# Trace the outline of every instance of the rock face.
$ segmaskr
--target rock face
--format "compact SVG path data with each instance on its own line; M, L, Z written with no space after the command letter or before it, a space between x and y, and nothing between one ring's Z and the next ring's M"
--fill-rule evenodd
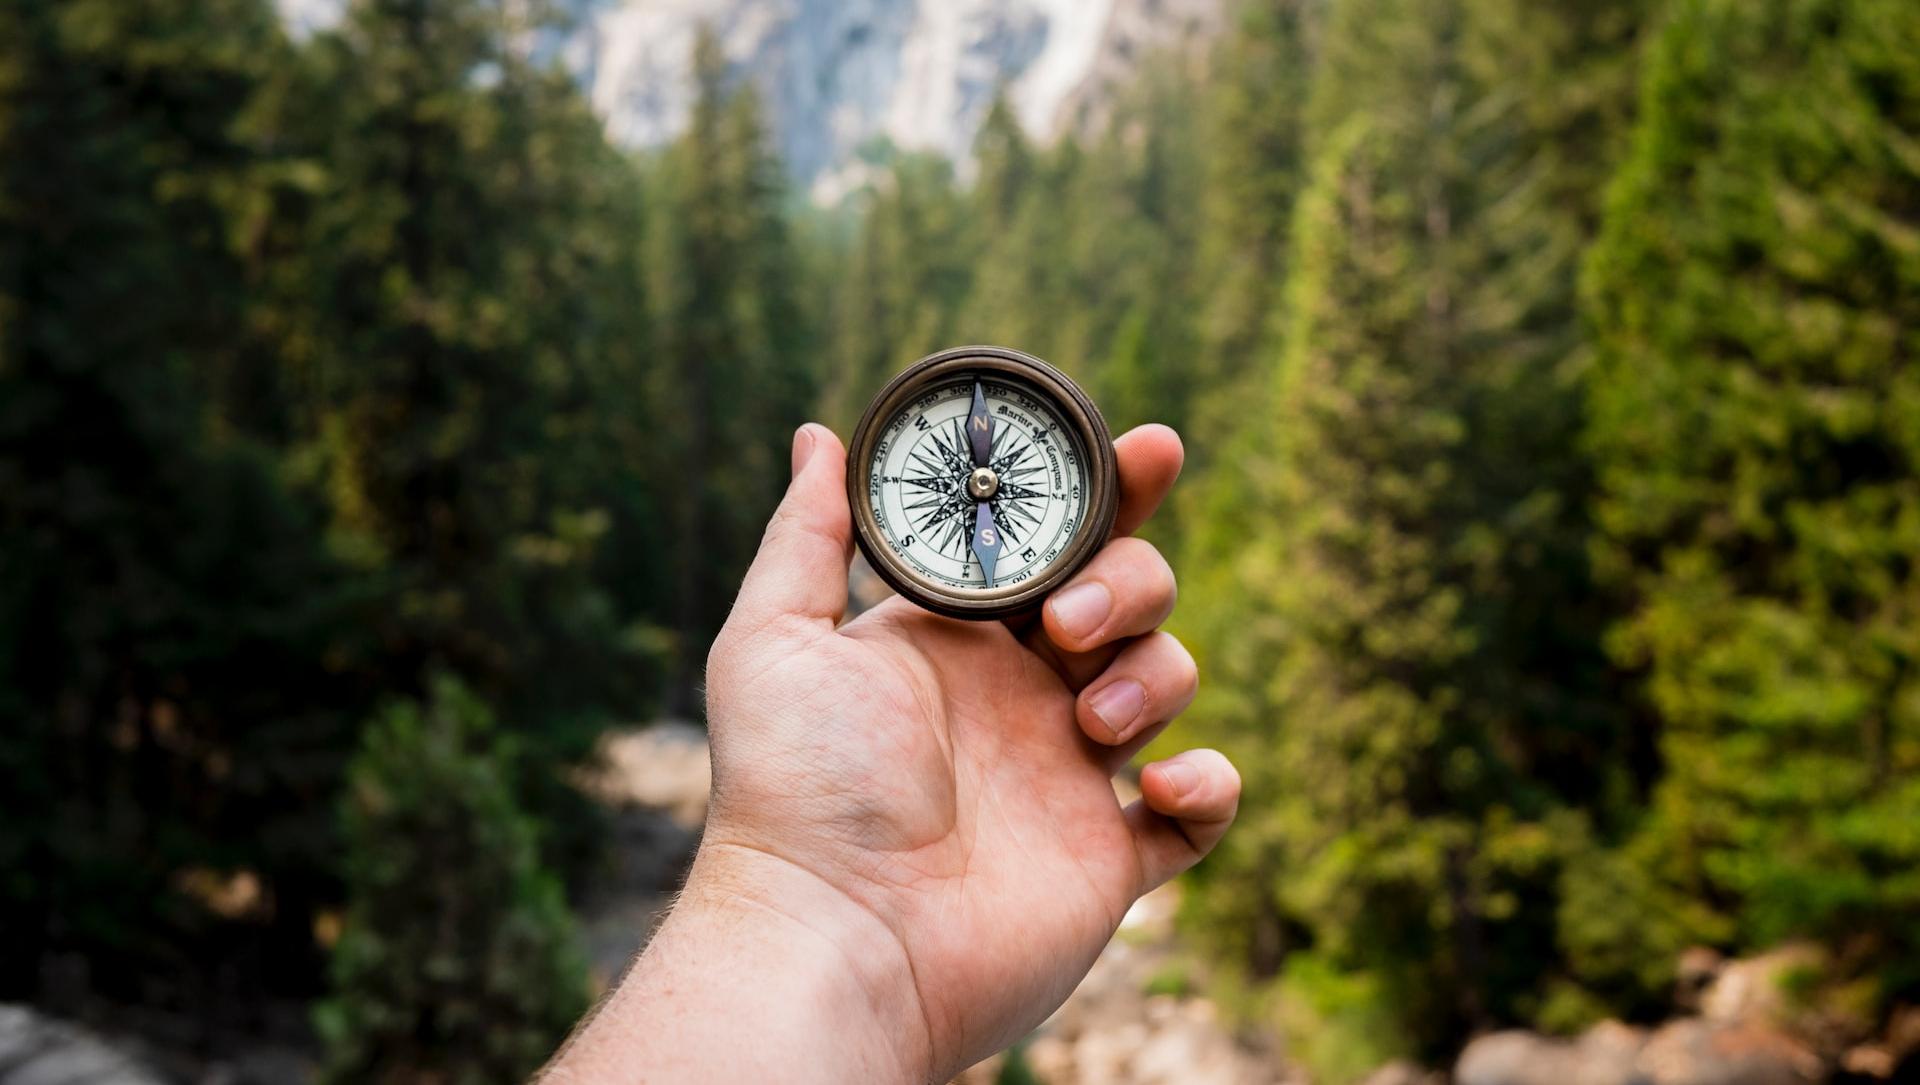
M980 121L1001 85L1028 129L1048 137L1084 115L1130 75L1142 56L1160 44L1195 40L1220 22L1223 0L631 0L607 10L593 9L571 54L583 74L593 103L616 140L641 147L664 142L681 129L691 101L690 58L695 34L703 24L714 30L730 63L759 87L782 153L792 173L822 199L831 199L856 185L865 172L859 153L879 139L905 149L934 151L965 165Z

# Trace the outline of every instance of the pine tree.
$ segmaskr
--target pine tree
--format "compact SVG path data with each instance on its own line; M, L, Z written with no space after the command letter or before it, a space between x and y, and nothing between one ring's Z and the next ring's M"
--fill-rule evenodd
M1582 557L1584 486L1574 439L1579 408L1570 254L1542 241L1579 232L1579 208L1542 199L1540 180L1564 149L1507 103L1524 101L1499 68L1477 66L1482 41L1508 13L1496 5L1350 1L1335 8L1316 67L1308 136L1315 167L1294 219L1284 360L1271 413L1247 421L1273 437L1245 442L1250 505L1239 544L1210 543L1227 565L1202 580L1239 591L1196 623L1216 693L1206 707L1240 749L1251 792L1286 796L1246 818L1204 877L1198 910L1239 924L1231 950L1285 973L1294 996L1319 1012L1330 1058L1378 1055L1380 1016L1431 1057L1475 1027L1539 1015L1557 975L1557 879L1592 831L1581 811L1605 803L1626 774L1625 723L1609 702ZM1596 37L1581 48L1611 51L1617 43Z
M585 968L558 882L539 866L535 824L514 799L513 745L497 732L489 709L454 680L436 680L430 702L397 702L371 723L348 775L348 793L341 812L346 849L347 911L332 963L333 996L316 1009L315 1020L327 1048L326 1081L406 1084L429 1079L459 1085L523 1080L550 1054L586 1004Z
M1197 95L1194 75L1174 57L1145 61L1133 87L1114 104L1107 128L1085 153L1085 163L1063 196L1075 206L1074 233L1057 257L1070 269L1071 308L1083 329L1084 376L1116 433L1147 421L1185 428L1188 406L1204 376L1201 367L1190 364L1198 352L1193 318L1200 275L1195 269L1201 180L1199 137L1190 120ZM1171 510L1154 524L1155 539L1165 545L1175 531Z
M978 245L949 162L933 155L915 154L898 156L862 195L856 233L842 274L836 282L834 322L826 353L832 365L823 394L825 418L846 434L883 383L914 359L955 344L957 314L971 285L973 252Z
M8 798L0 825L1 991L33 992L41 953L80 954L131 990L155 973L187 985L205 967L174 905L173 876L188 865L256 870L280 895L275 950L296 961L311 938L304 922L328 867L324 805L349 745L359 690L338 668L357 653L346 619L351 583L325 554L313 513L287 485L270 452L222 420L223 377L241 365L248 281L234 250L234 206L270 156L243 136L242 116L269 72L287 56L270 10L254 0L27 1L0 8L0 772ZM261 978L298 988L302 976Z
M1200 111L1206 146L1200 262L1205 278L1199 333L1200 345L1189 379L1200 392L1194 417L1196 433L1217 438L1197 442L1191 452L1196 467L1205 469L1243 411L1247 395L1266 384L1265 362L1277 348L1276 325L1294 200L1303 182L1305 146L1303 119L1313 62L1309 44L1327 5L1316 0L1260 0L1240 5L1216 52Z
M695 705L705 647L719 628L784 485L792 434L814 402L807 358L813 331L795 303L796 259L782 212L784 187L754 92L730 86L724 59L711 33L701 34L695 52L696 97L688 129L668 151L656 189L659 229L651 236L653 277L663 348L654 383L656 454L649 467L675 495L669 516L673 542L662 554L676 572L674 631L682 641L672 695L683 712Z
M976 142L978 173L971 206L972 220L982 235L970 291L959 322L959 338L967 342L1008 344L1045 358L1072 375L1083 376L1089 352L1086 327L1091 315L1075 287L1079 269L1067 254L1089 211L1073 195L1084 180L1084 149L1075 140L1064 140L1049 149L1034 148L1003 96L990 109Z
M1661 721L1664 776L1651 817L1622 859L1651 891L1642 902L1596 886L1594 909L1662 908L1673 899L1699 901L1711 909L1687 935L1755 947L1792 934L1841 938L1886 978L1910 987L1920 955L1920 844L1920 725L1913 662L1918 655L1913 555L1920 541L1920 449L1912 430L1920 389L1911 332L1920 322L1920 244L1913 219L1920 204L1920 10L1891 0L1822 0L1766 6L1691 0L1678 4L1650 62L1639 125L1589 268L1591 312L1602 338L1589 437L1600 468L1604 569L1633 596L1634 611L1613 640L1622 662L1641 671Z
M632 391L603 404L597 397L639 385L647 333L635 259L640 239L609 227L638 225L612 156L566 78L523 56L518 6L479 0L363 0L350 8L344 28L309 47L312 84L342 88L316 122L314 157L326 170L305 225L306 278L286 305L301 308L319 346L302 363L320 406L306 425L307 461L320 465L336 528L393 593L383 617L388 689L411 689L433 668L450 668L511 710L516 725L529 728L535 756L572 757L584 752L604 712L636 710L647 694L623 676L645 673L645 658L627 634L631 620L591 578L602 562L620 467L594 455L613 438L603 422L613 408L637 409Z
M974 182L975 214L979 226L991 235L1001 234L1011 229L1028 195L1035 173L1035 153L1002 87L989 106L973 145L977 174Z

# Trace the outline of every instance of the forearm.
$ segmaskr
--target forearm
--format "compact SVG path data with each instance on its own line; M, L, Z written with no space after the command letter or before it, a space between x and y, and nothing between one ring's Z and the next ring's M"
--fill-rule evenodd
M928 1038L901 944L873 918L818 878L777 858L727 844L703 846L680 900L634 967L563 1049L541 1080L546 1085L609 1085L634 1082L923 1082L929 1075Z

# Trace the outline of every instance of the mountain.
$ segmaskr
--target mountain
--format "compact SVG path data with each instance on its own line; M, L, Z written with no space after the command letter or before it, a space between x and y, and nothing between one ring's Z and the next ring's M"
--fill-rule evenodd
M690 67L693 40L702 23L713 28L735 70L760 87L782 155L795 178L821 202L831 202L859 183L867 167L862 154L882 145L944 153L966 169L975 132L995 93L1003 84L1027 128L1044 139L1098 115L1100 104L1155 47L1199 41L1220 23L1227 0L573 0L574 26L557 48L575 72L615 141L638 147L658 145L679 131L691 102ZM275 0L294 32L310 32L337 19L343 0Z

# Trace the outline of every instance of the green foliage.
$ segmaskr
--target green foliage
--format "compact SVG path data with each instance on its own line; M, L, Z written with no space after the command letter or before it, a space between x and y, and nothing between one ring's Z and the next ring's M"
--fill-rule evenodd
M1273 351L1293 205L1303 180L1305 147L1302 126L1315 57L1307 44L1323 20L1326 4L1309 0L1266 0L1238 5L1236 20L1215 53L1215 73L1201 92L1201 116L1207 146L1205 187L1201 195L1200 274L1205 277L1197 335L1201 342L1191 376L1198 402L1193 419L1197 433L1226 433L1240 428L1247 396L1266 386L1262 363ZM1192 451L1197 465L1215 464L1218 449L1197 441ZM1220 471L1231 472L1231 457L1219 456Z
M173 906L170 880L184 864L251 868L301 887L326 876L324 812L362 694L344 672L359 648L347 619L361 593L322 548L315 519L267 449L224 424L212 407L223 375L246 361L246 272L229 243L229 197L253 183L256 150L235 135L247 98L285 54L269 11L244 0L35 3L0 10L0 777L7 813L0 821L0 992L33 991L43 954L96 955L107 984L133 990L150 968L190 985L202 970ZM299 927L303 895L294 889L281 918Z
M1191 967L1187 962L1176 960L1165 964L1148 977L1142 986L1142 994L1150 997L1161 995L1176 997L1183 997L1193 993L1194 985Z
M833 320L826 336L832 369L822 396L824 417L842 433L850 433L874 392L909 361L956 343L957 313L972 282L973 237L966 205L955 184L951 163L936 156L917 154L897 157L858 197L858 228L842 274L836 281Z
M1848 939L1912 983L1920 928L1920 774L1914 555L1920 536L1920 446L1913 427L1920 391L1911 359L1920 273L1913 210L1920 205L1920 161L1912 138L1920 119L1920 15L1909 3L1813 0L1758 8L1714 1L1679 3L1650 62L1641 126L1608 206L1607 227L1588 268L1592 317L1601 332L1590 439L1603 490L1599 511L1603 568L1632 596L1633 612L1612 640L1619 660L1642 673L1660 720L1665 776L1634 852L1651 856L1659 891L1703 905L1711 930L1749 947L1795 934Z
M498 733L488 708L453 679L440 679L427 703L396 702L371 722L349 770L342 812L348 908L332 965L332 996L316 1009L316 1022L327 1048L325 1080L341 1082L443 1081L456 1084L521 1081L548 1056L586 1005L585 970L559 885L539 864L535 824L514 798L512 742Z
M1024 1041L1011 1048L1006 1052L1005 1060L995 1078L995 1085L1037 1085L1039 1078L1032 1070L1025 1056L1025 1045Z
M1601 171L1583 166L1590 125L1528 111L1506 74L1517 8L1502 4L1353 3L1336 5L1322 42L1306 134L1314 165L1291 226L1285 346L1267 413L1247 417L1236 466L1213 481L1237 539L1210 525L1196 547L1206 586L1231 594L1193 626L1215 689L1198 709L1234 753L1253 793L1275 797L1245 810L1236 837L1200 876L1201 910L1234 916L1224 946L1263 970L1306 951L1326 989L1348 974L1422 1055L1439 1056L1471 1028L1532 1017L1557 973L1557 892L1562 873L1587 860L1591 825L1630 784L1630 728L1609 694L1599 634L1605 616L1584 564L1586 475L1576 442L1580 406L1573 278L1591 204L1565 198L1576 173L1597 188ZM1616 54L1627 4L1609 18L1591 18L1592 39L1551 42L1575 73L1584 53Z
M1168 360L1195 356L1197 344L1191 312L1201 279L1196 262L1201 177L1196 133L1189 121L1198 97L1190 72L1168 63L1145 68L1132 92L1117 102L1105 129L1077 165L1067 198L1085 216L1064 257L1082 271L1068 304L1084 324L1081 369L1116 433L1150 421L1184 428L1197 377Z
M1679 893L1661 870L1660 859L1641 838L1621 848L1584 851L1580 861L1569 864L1562 876L1557 920L1560 946L1571 981L1557 986L1543 1013L1547 1024L1561 1024L1594 999L1621 1010L1647 1016L1662 1009L1673 986L1678 958L1686 947L1703 942L1725 943L1730 932L1713 915L1708 902Z
M609 721L636 718L655 702L680 565L711 562L710 585L736 575L772 500L700 533L676 536L667 514L687 488L661 434L687 432L676 410L657 406L661 305L650 303L643 169L608 145L569 76L510 44L545 31L543 7L472 0L353 3L341 28L291 44L264 0L35 3L0 10L0 597L0 769L10 801L0 833L0 920L13 935L0 953L0 993L39 996L51 961L84 963L87 994L128 999L159 988L187 1006L243 983L279 997L308 998L319 981L313 917L339 900L333 800L370 704L420 693L430 672L449 671L497 706L521 741L512 786L542 825L546 857L577 873L593 855L598 817L563 779ZM259 914L220 917L177 887L207 872L260 878ZM764 305L768 327L790 328L787 276L778 262L734 290L730 306ZM777 223L764 159L752 191L762 224ZM768 456L744 465L770 494L783 473ZM764 231L742 241L753 260L778 238Z
M1291 1053L1321 1080L1336 1084L1356 1081L1382 1064L1411 1054L1400 1011L1390 991L1374 976L1331 964L1314 952L1291 955L1279 983L1280 1002L1279 1021L1292 1043Z
M530 67L505 45L513 7L477 0L430 4L367 0L352 7L346 27L311 48L308 84L339 89L284 104L309 113L318 97L328 102L312 152L325 167L305 222L307 269L301 297L284 300L319 340L309 360L318 402L302 432L324 484L334 527L394 593L382 616L394 687L407 688L428 667L448 667L510 708L543 751L577 757L593 737L593 713L608 706L638 707L646 693L625 677L646 672L624 631L626 617L593 578L620 480L598 450L609 405L634 410L646 343L633 235L607 237L609 222L635 223L625 204L635 196L574 91L559 74Z
M673 496L664 511L672 536L673 628L684 638L672 692L680 708L695 710L706 645L724 620L735 588L750 561L767 518L784 490L791 437L812 404L811 326L796 306L796 262L783 213L784 190L779 165L772 157L756 96L730 88L716 41L704 33L695 48L696 97L688 130L668 151L655 184L656 202L671 208L650 240L650 283L661 325L662 352L648 376L654 414L645 463Z

